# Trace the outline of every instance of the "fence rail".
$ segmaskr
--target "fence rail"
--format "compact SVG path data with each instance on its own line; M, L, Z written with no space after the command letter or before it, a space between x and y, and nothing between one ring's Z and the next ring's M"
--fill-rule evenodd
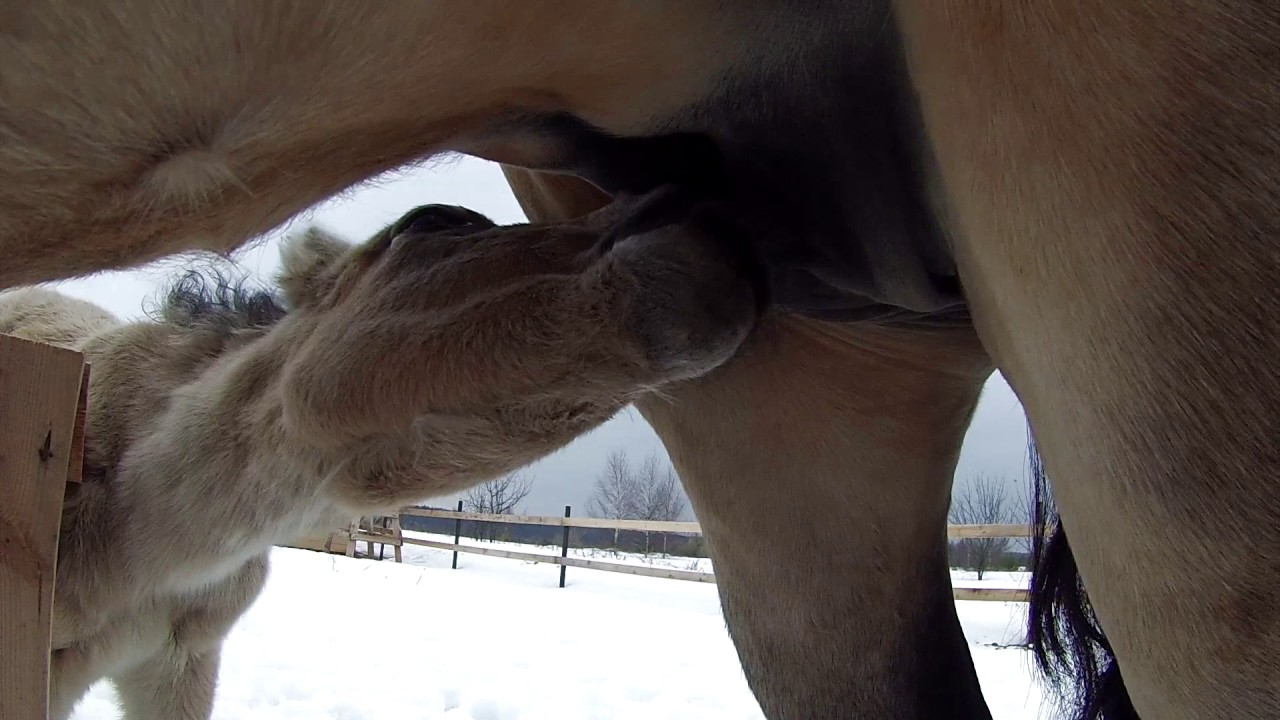
M668 568L634 565L576 558L481 547L427 540L406 536L403 541L406 545L415 545L450 551L570 567L574 567L643 576L710 583L715 584L714 574Z
M597 518L574 518L568 517L497 514L418 508L405 508L400 511L400 516L410 516L527 525L556 526L574 528L613 529L631 531L659 532L702 535L699 522L669 521L655 521ZM947 529L948 538L954 540L961 539L1008 538L1030 537L1031 529L1029 525L1015 524L986 524L982 525L949 525Z
M696 522L630 520L620 519L592 518L578 518L554 516L533 516L481 513L418 508L405 508L400 511L401 516L411 516L528 525L556 526L574 528L609 529L655 532L701 534L700 524Z
M401 510L400 515L452 520L457 524L454 543L422 539L406 535L403 539L404 544L453 552L453 568L457 568L458 553L472 554L560 566L560 588L565 586L565 568L572 567L642 576L710 583L716 582L714 573L583 559L568 556L570 528L582 528L703 535L698 522L651 521L598 518L571 518L569 506L563 516L509 515L461 511L461 502L458 511L411 507ZM460 524L463 520L521 525L557 526L565 528L564 538L559 555L554 555L461 544ZM989 524L985 525L948 525L947 534L949 540L1030 537L1033 529L1027 524ZM977 601L1026 602L1027 591L1020 588L977 588L955 587L952 594L956 600ZM353 535L352 540L366 540L363 536Z

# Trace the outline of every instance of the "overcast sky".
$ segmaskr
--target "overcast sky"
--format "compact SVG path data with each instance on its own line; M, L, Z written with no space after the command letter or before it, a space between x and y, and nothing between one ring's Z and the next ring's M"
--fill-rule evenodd
M434 161L428 166L386 175L315 208L243 252L238 258L245 268L268 281L278 267L278 241L286 232L313 222L357 243L414 206L429 203L457 204L482 212L500 224L524 222L525 218L496 165L471 158L453 157ZM534 488L521 511L536 514L560 514L564 505L583 506L608 452L624 448L637 462L650 451L666 456L660 441L636 410L629 408L609 422L527 470L534 478ZM1022 483L1026 462L1026 427L1022 409L1012 391L997 373L986 387L964 445L957 474L960 481L981 473L1006 478L1012 484ZM174 268L174 259L133 271L107 273L57 284L65 292L100 304L124 319L141 317L144 299L151 298ZM438 504L447 504L450 498L439 498Z

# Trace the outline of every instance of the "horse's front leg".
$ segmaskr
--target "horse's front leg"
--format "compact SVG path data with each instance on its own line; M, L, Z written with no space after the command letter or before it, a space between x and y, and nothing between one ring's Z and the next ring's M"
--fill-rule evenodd
M858 718L989 718L951 596L945 530L950 488L961 443L989 366L970 329L924 333L832 325L779 317L763 326L734 362L701 379L676 386L636 404L662 438L680 474L709 543L726 619L751 687L767 716L776 720Z

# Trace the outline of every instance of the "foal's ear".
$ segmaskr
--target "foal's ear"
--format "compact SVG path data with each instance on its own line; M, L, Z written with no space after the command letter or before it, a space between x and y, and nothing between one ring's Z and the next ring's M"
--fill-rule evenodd
M330 290L337 276L333 271L338 262L351 248L350 244L313 225L303 233L286 239L281 246L281 270L276 279L290 308L299 308L312 306Z

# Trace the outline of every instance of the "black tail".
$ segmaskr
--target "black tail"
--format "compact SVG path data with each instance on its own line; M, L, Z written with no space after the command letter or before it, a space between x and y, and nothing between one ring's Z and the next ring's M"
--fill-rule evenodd
M1132 705L1108 640L1097 621L1078 571L1066 534L1061 526L1046 474L1034 441L1029 432L1028 443L1032 481L1032 576L1030 592L1028 639L1041 672L1072 720L1137 720L1138 716Z

